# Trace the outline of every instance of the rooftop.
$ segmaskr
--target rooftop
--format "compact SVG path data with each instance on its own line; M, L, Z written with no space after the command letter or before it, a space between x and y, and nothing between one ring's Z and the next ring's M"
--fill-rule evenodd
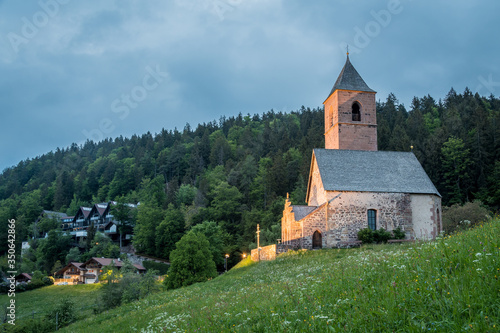
M313 153L317 162L325 191L348 191L402 193L421 194L431 194L440 195L418 160L412 152L374 151L323 149L314 149Z
M362 78L351 63L348 54L347 56L346 62L333 87L328 97L332 95L335 90L347 90L369 92L376 92L368 87L364 80Z

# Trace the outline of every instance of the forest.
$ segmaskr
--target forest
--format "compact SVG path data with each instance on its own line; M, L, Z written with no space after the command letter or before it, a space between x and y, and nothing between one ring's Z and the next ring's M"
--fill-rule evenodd
M19 162L16 166L4 170L0 176L0 257L8 251L8 219L16 219L16 247L19 254L21 241L30 239L36 233L33 224L43 209L74 215L79 207L112 200L124 203L140 203L131 222L134 229L133 245L139 253L167 259L175 244L187 231L204 222L214 228L223 244L222 253L231 253L231 260L254 246L256 226L261 224L261 243L273 243L280 238L280 221L287 192L294 204L304 204L312 149L324 147L324 109L303 107L296 111L285 113L272 110L259 115L239 115L201 124L194 128L187 124L182 131L164 129L160 133L111 138L98 142L87 141L83 146L72 146ZM377 103L378 150L413 151L442 196L444 207L479 200L493 212L500 210L500 99L493 96L486 97L474 94L467 87L462 94L452 89L443 99L435 100L432 96L415 97L408 109L392 94ZM55 259L63 263L71 248L70 241L59 241L57 232L49 234L53 248L58 244L59 248L44 252L51 262L31 258L33 267L49 272ZM57 226L46 223L47 232Z

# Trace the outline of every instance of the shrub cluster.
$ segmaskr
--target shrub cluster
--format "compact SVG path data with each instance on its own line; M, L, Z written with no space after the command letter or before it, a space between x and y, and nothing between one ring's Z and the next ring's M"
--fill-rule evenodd
M388 231L383 228L378 229L374 231L368 228L366 228L359 230L357 235L359 240L366 244L375 243L386 243L390 239L404 239L405 235L404 230L403 232L399 226L398 228L392 231L392 233Z
M123 273L123 275L117 274L112 274L108 277L107 282L102 287L100 296L97 300L94 310L96 314L115 307L119 306L124 303L128 303L145 297L151 293L159 289L159 285L157 282L157 278L158 272L154 270L149 270L144 274L138 274L131 271Z
M31 282L28 283L24 282L19 283L16 287L16 292L21 292L35 289L46 286L53 285L55 280L49 276L44 276L40 271L35 271L35 273L33 274ZM7 294L10 288L10 282L5 281L0 283L0 293Z
M476 200L472 202L468 202L463 205L455 204L449 207L443 207L443 228L446 234L450 234L457 231L469 229L469 228L473 227L479 223L487 220L491 218L489 210L483 206L482 201Z
M65 298L51 311L43 317L24 320L18 324L16 321L16 325L8 325L4 328L7 332L26 333L39 333L52 332L70 324L77 319L77 315L74 302L70 298Z
M158 262L146 260L141 264L149 271L150 270L154 270L158 271L158 274L161 275L166 275L170 266L169 264L165 263Z
M357 234L358 236L358 240L362 241L365 244L369 244L374 242L374 237L373 232L372 230L368 228L364 228L364 229L359 230Z

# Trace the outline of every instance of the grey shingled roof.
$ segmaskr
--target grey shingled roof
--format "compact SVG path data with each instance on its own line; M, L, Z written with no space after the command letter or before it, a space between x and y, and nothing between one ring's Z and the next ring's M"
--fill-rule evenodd
M350 90L368 92L376 92L368 87L365 82L356 70L351 63L347 55L347 60L332 89L329 95L333 94L334 91L338 89L343 90Z
M435 194L441 196L413 153L409 152L375 151L324 149L313 149L319 169L324 188L328 191L350 191L373 192L387 192L421 194Z
M292 206L292 211L294 212L295 220L298 221L302 219L308 215L318 207L314 206L296 205L295 205Z

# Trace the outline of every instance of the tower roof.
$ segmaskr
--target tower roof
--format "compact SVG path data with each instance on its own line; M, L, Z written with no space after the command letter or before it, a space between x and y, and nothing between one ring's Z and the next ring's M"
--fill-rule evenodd
M348 90L368 92L376 92L368 87L365 82L356 70L351 63L348 54L347 56L346 62L333 87L328 97L334 93L334 91L338 89L343 90Z

